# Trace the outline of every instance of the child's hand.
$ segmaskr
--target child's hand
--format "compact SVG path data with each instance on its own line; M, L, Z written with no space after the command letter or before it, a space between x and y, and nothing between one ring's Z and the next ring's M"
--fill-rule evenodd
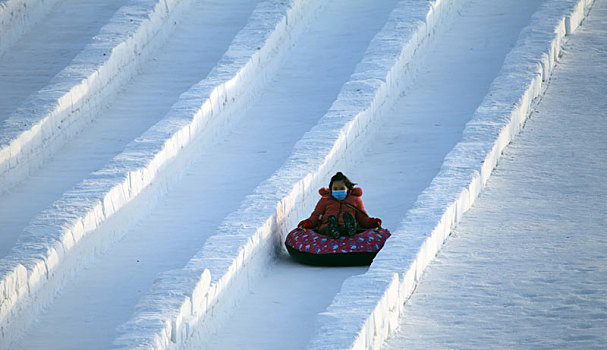
M381 219L377 218L370 218L369 221L371 227L381 227L382 221Z
M313 226L312 222L308 219L301 221L298 225L299 228L312 228Z

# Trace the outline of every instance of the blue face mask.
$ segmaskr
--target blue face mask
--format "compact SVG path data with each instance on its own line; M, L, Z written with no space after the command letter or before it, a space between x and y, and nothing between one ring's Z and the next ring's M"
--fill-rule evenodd
M346 198L347 194L347 190L343 190L341 191L332 191L332 195L335 199L340 200L342 200Z

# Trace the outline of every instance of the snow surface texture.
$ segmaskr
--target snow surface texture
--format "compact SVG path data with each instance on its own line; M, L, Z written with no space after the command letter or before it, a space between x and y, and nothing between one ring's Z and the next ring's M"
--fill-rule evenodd
M416 2L402 1L391 14L387 24L373 40L363 59L329 111L312 130L304 135L285 164L269 179L263 183L242 204L239 210L229 215L214 236L208 239L204 247L183 269L166 272L156 281L147 298L143 299L134 318L123 327L127 332L115 343L126 348L142 344L174 348L202 345L209 329L216 321L212 318L226 312L224 307L220 312L216 305L234 291L241 282L259 274L279 250L283 250L282 239L299 218L307 214L302 211L318 199L316 191L325 181L332 169L345 159L354 159L349 154L357 151L365 141L365 130L389 94L399 91L400 77L407 71L410 60L417 48L432 32L453 7L451 2Z
M164 117L181 94L208 75L228 48L234 37L246 24L257 3L238 0L227 0L219 2L195 2L178 20L173 33L161 50L151 54L150 60L144 63L139 74L130 81L90 125L69 142L40 168L28 176L0 199L0 258L6 255L16 243L23 230L34 217L79 183L92 172L102 168L132 141ZM19 343L25 349L43 347L48 350L55 349L108 348L115 336L114 329L129 318L139 296L149 288L141 286L152 282L158 272L182 266L203 244L190 242L181 249L171 252L175 246L165 242L177 242L169 237L153 246L154 239L132 240L140 231L137 218L158 207L167 194L174 197L175 192L158 179L132 202L103 224L70 252L68 259L78 262L78 270L64 282L59 293L36 317L36 322L27 330ZM200 208L190 200L182 200L155 217L160 219L170 212L179 214L179 218L161 221L145 231L159 242L162 234L154 235L150 232L182 232L180 238L187 229L200 230L201 218L195 208ZM225 133L223 128L212 128L211 135L200 135L207 147L217 144L216 132ZM218 160L216 156L198 178L210 177L217 172ZM48 324L54 325L54 330L46 334L46 340L36 343L37 337ZM172 163L167 173L184 175L183 167ZM121 251L146 263L141 264L124 256L118 257L112 256ZM172 223L185 226L186 230L161 228ZM191 215L185 215L189 210L178 210L180 203L188 203ZM179 176L168 175L171 181L184 185ZM111 266L99 275L94 274L104 264ZM69 308L61 309L62 300L71 300ZM95 247L95 254L78 254L87 251L87 247ZM81 290L75 297L69 297L69 290ZM81 286L82 281L90 281L95 286ZM218 221L231 210L216 216ZM93 319L96 327L87 327ZM76 338L69 336L75 332L81 336ZM179 159L188 158L181 151ZM195 198L193 191L188 191L188 196ZM137 269L136 273L130 274L129 268ZM211 206L213 211L223 206ZM121 276L131 276L120 282ZM56 16L56 8L49 15ZM171 258L160 259L163 255ZM65 0L71 2L82 0Z
M33 94L6 119L0 116L0 193L19 181L29 171L37 168L75 134L84 128L101 108L103 101L114 95L122 84L134 76L151 51L163 44L173 28L171 19L178 16L191 0L130 0L125 6L121 7L85 48L73 59L71 63L55 76L48 85Z
M407 87L392 101L386 101L370 126L365 129L364 146L348 160L343 160L333 171L341 170L362 186L365 206L371 215L380 215L386 228L397 228L404 215L414 204L418 195L427 187L438 172L446 156L460 140L465 126L489 90L491 82L499 73L505 58L515 44L522 29L529 24L531 17L545 0L464 0L453 12L416 51L415 56L407 66L418 66L406 72ZM208 339L206 349L239 349L246 347L269 349L281 349L287 343L294 349L306 348L316 327L317 316L326 310L348 276L364 273L369 267L352 268L349 274L339 268L314 268L295 264L285 252L269 265L260 278L248 281L247 289L239 299L233 313L219 330ZM308 213L314 208L315 201L302 209ZM390 5L393 10L397 1ZM285 302L296 299L300 302ZM387 21L387 13L382 23Z
M173 19L177 24L162 49L153 51L134 77L121 87L115 97L106 99L92 122L76 135L72 137L39 168L32 171L6 192L0 194L0 223L3 233L0 237L0 258L4 257L15 244L24 227L39 213L79 183L92 172L101 169L114 157L123 151L129 142L138 137L164 117L181 94L208 75L226 51L238 31L243 28L257 3L233 0L219 2L194 2L183 15ZM0 111L14 110L19 102L10 103L11 97L21 102L31 93L35 92L69 63L122 5L126 0L107 0L99 3L83 0L63 0L33 29L0 60L0 74L6 79L0 79ZM64 36L76 40L63 40ZM64 58L66 50L70 53Z
M99 33L103 26L107 24L118 9L129 1L127 0L107 0L103 2L91 2L79 0L62 0L52 7L44 17L22 35L0 58L0 73L3 77L0 81L0 123L5 121L29 97L51 83L53 78L68 66L77 55L90 43L92 38Z
M607 85L607 1L596 1L582 27L566 42L546 92L520 134L506 149L485 190L462 220L438 255L425 271L417 288L405 306L398 333L385 343L384 349L486 349L489 343L491 348L600 349L607 345L607 238L605 234L607 205L607 183L604 178L607 173L607 147L605 132L607 128L607 101L604 97Z
M77 259L70 255L71 265L58 269L75 245L150 184L160 169L199 133L210 119L238 99L251 84L263 80L264 71L280 52L291 31L297 24L305 8L314 6L297 1L287 2L267 1L258 5L247 25L235 38L228 51L208 77L182 95L166 117L143 135L128 145L124 152L116 157L103 169L95 172L32 221L9 256L0 261L2 279L0 285L4 298L1 311L3 337L7 337L5 343L18 336L17 330L22 328L20 322L27 322L28 312L23 311L29 306L40 307L52 296L70 270L77 269ZM41 291L42 284L47 286Z
M6 49L18 40L20 36L24 33L47 13L58 0L48 0L44 1L34 0L0 0L0 33L3 33L0 37L0 58Z
M111 243L107 250L94 257L84 257L85 266L73 278L66 282L60 293L24 335L16 348L29 349L37 348L36 344L49 344L44 349L87 348L93 347L108 348L115 337L116 329L130 318L137 303L148 290L159 273L183 267L216 230L226 216L239 208L240 203L263 181L270 177L288 158L294 145L327 111L363 56L372 38L385 24L398 0L384 0L379 7L374 0L362 0L353 5L349 0L330 1L310 19L307 15L305 29L294 37L294 44L287 50L266 84L245 104L244 109L230 108L220 119L221 127L206 127L199 139L183 150L163 173L168 174L169 186L157 178L151 186L129 204L128 208L146 207L126 215L124 208L90 236L111 236L108 223L122 221L120 228L130 226L122 239ZM228 0L212 5L233 12L231 4L238 4L242 0ZM187 18L196 18L206 6L188 12ZM147 211L146 193L151 193L155 204ZM318 302L324 304L317 312L321 312L332 299L331 295ZM339 289L345 276L335 281L334 293ZM174 35L181 36L182 31L178 26ZM317 313L312 313L308 319L313 321ZM129 83L127 90L133 90L133 84ZM80 334L78 338L71 337L71 333ZM161 191L153 191L161 183ZM251 7L246 17L253 11L254 3Z
M316 164L321 163L330 158L333 163L330 167L332 167L340 161L339 159L335 160L345 154L352 152L352 149L355 149L357 144L361 143L362 137L358 138L352 136L343 125L345 125L355 131L357 130L364 129L367 124L359 121L365 118L360 118L351 124L350 118L351 112L357 117L359 116L353 110L363 110L370 105L373 107L369 110L377 110L381 105L384 99L380 98L374 99L376 97L373 93L365 94L370 91L374 91L374 86L367 89L364 84L369 82L367 80L362 84L360 81L352 82L344 88L344 92L349 92L349 96L343 95L345 96L340 95L341 101L345 102L338 114L335 109L332 110L335 114L327 114L333 117L330 121L335 123L329 123L325 120L335 131L335 139L320 145L310 142L312 149L316 150L316 149L324 147L323 152L328 149L329 156L324 156L327 153L317 152L321 154L321 158ZM298 182L298 178L288 183L288 178L279 178L281 191L285 194L290 193L287 191L292 190L291 193L296 192L307 197L306 202L315 201L316 197L315 192L321 181L325 179L328 174L323 174L318 176L317 177L318 181L311 179L307 188L303 188L306 182ZM166 274L161 278L158 283L167 282L166 285L159 288L160 291L167 290L173 286L177 285L178 289L192 282L199 283L201 275L203 278L202 286L205 284L204 279L214 277L205 275L205 270L191 270L188 272L193 272L185 279L179 280L183 275L180 276L177 274L172 275L172 271ZM291 215L289 212L293 203L299 203L293 199L288 197L281 197L282 199L287 198L279 203L278 212L281 215L277 221L280 222L280 230L276 230L276 232L285 233L286 228L295 223L296 217L301 215L303 213L299 213ZM253 243L253 245L257 244L256 247L260 247L258 256L266 256L270 254L264 254L282 246L282 241L281 237L273 237L263 241L259 240ZM245 214L240 216L245 216L255 217L260 211L268 209L272 216L276 210L276 205L277 201L271 202L269 203L268 208L259 209L259 203L263 204L264 202L252 200L251 203L258 205L250 207L243 205L243 208L253 208L253 210L246 210L242 212ZM381 75L382 71L381 66L375 62L366 62L370 64L366 68L368 70ZM274 192L279 186L270 182L267 187L260 187L260 193L270 193L271 190L274 196ZM335 141L336 140L347 140L347 144L341 144L342 149L335 150L330 148L334 145L326 145ZM387 94L391 94L394 90L398 90L394 86L390 86L383 91ZM179 329L179 323L183 319L177 319L178 321L169 326L173 329ZM302 159L304 154L309 163L313 164L317 161L313 159L311 161L307 153L306 154L302 153ZM171 334L175 340L179 339L180 333L175 332ZM386 39L387 41L392 43L395 47L389 46L392 48L403 49L398 45L394 45L393 40ZM187 298L178 297L171 299L180 302L185 299L187 303ZM317 130L319 134L327 129L326 125L325 125ZM247 233L250 227L241 226L242 232ZM244 272L249 273L253 273L254 268L248 267ZM231 245L239 240L232 239L236 237L232 236L230 237L230 245ZM386 64L387 67L392 67L391 62L385 63L381 60L377 60L382 64ZM375 102L355 104L365 99ZM409 35L404 35L400 33L399 40L400 38L410 39ZM244 256L244 254L240 255L240 251L235 253L233 252L229 252L234 256ZM183 307L183 304L179 303L174 305L169 305L170 307L175 306L178 308ZM241 242L251 237L250 235L246 237L238 237L241 241ZM221 244L222 247L226 245L219 240L215 240L215 244ZM379 82L374 80L379 86L383 86L382 84L383 80L379 78ZM161 299L166 296L162 292L156 296ZM300 159L295 159L297 160L290 165L294 166L298 163L301 163ZM167 309L163 311L170 313L175 311L175 309ZM239 217L233 220L232 222L238 222L243 219ZM270 245L261 247L259 243L268 243ZM289 183L297 183L294 187L289 188ZM382 59L385 59L385 56L390 56L382 52ZM237 265L243 266L245 264L241 262L236 262ZM357 74L365 70L359 67ZM191 285L187 285L183 290L191 287ZM146 324L154 326L153 322L151 322ZM424 16L419 16L424 20L427 18ZM300 150L306 148L299 145ZM302 176L308 175L304 171ZM291 216L283 215L287 212ZM414 49L407 51L410 54ZM185 311L187 312L190 310L186 307ZM342 150L347 147L347 152ZM387 43L383 43L383 47L385 47ZM242 221L248 223L248 219ZM182 282L186 282L182 285L178 284ZM391 58L398 57L398 55L395 55ZM397 84L396 80L391 83ZM223 262L217 261L218 265ZM323 141L326 140L323 134ZM364 80L364 75L360 75ZM287 180L286 185L283 181ZM368 118L372 118L372 116L367 116ZM160 302L158 301L151 300L154 302ZM335 124L340 124L337 126L333 125ZM232 263L231 259L228 263ZM390 69L387 70L392 73ZM194 296L192 294L192 301ZM308 166L307 163L304 167ZM404 28L398 28L402 30ZM398 73L399 76L402 73ZM385 74L384 76L381 78L385 78ZM349 136L343 136L347 134ZM315 139L314 142L318 142ZM156 149L162 149L160 147ZM352 157L348 157L349 160ZM274 219L270 219L271 222ZM285 220L282 222L279 220ZM176 289L172 289L173 292ZM428 6L427 4L423 6ZM313 180L317 182L312 182ZM415 26L416 24L411 25Z
M542 93L543 80L548 78L560 51L561 41L565 35L574 31L582 20L592 1L554 1L547 2L533 17L531 24L523 31L517 45L506 58L501 74L494 80L490 92L466 127L461 142L449 153L439 173L428 188L421 194L414 208L408 212L402 224L377 257L366 275L352 277L345 282L342 289L326 312L319 317L320 327L310 347L314 349L356 349L379 348L387 336L396 329L404 304L414 289L424 269L437 253L442 244L481 191L495 166L503 149L519 131L529 113L533 100Z
M66 140L79 130L67 125L73 122L79 125L98 105L100 100L109 96L111 82L113 90L118 88L116 80L127 80L133 75L151 47L161 44L170 33L170 26L162 25L179 12L178 1L170 3L160 1L133 1L119 10L85 49L63 70L54 78L51 84L36 93L7 120L3 121L0 131L0 175L3 187L18 181L31 164L42 160L27 152L44 151L48 156L59 144L47 141L56 137ZM3 337L8 335L5 323L17 315L13 308L18 300L25 296L33 297L39 280L48 278L52 268L63 256L64 252L82 237L82 232L96 225L100 215L86 216L86 206L111 215L111 211L104 209L77 191L72 191L71 195L79 203L63 209L63 213L52 210L42 213L25 234L24 238L11 254L0 261L0 288L5 296L0 307L0 329ZM44 234L52 226L55 234ZM156 42L149 46L155 36ZM11 337L18 332L10 332ZM65 197L59 205L66 202ZM87 192L92 190L89 184Z

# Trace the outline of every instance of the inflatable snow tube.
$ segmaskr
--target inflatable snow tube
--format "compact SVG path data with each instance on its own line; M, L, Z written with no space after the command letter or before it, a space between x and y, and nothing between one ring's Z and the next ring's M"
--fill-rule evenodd
M374 229L370 229L351 237L342 237L335 239L326 236L309 229L297 228L290 232L287 237L285 243L287 249L292 258L297 261L304 264L319 266L357 266L370 265L376 255L382 248L387 239L390 237L390 232L386 229L380 228Z

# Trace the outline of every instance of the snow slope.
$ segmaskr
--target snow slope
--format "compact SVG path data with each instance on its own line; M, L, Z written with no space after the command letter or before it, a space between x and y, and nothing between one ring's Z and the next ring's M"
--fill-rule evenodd
M124 348L143 342L164 348L189 346L200 347L207 341L209 332L213 332L234 307L234 301L250 281L254 280L273 258L277 250L284 250L281 237L306 213L303 205L313 205L317 198L317 187L325 183L327 174L335 164L352 157L348 156L364 138L364 131L372 120L374 112L384 104L384 100L399 84L398 75L407 73L408 64L418 47L450 13L451 6L443 6L441 2L434 3L422 2L399 2L383 29L375 36L352 77L343 87L328 113L323 116L318 123L297 142L289 158L272 177L263 182L241 204L239 209L227 216L214 235L208 239L204 246L183 268L162 273L138 306L136 316L125 325L125 333L117 342Z
M112 107L108 109L101 108L101 116L87 129L76 137L71 138L66 146L32 176L24 178L21 183L2 195L0 203L0 214L3 230L1 252L4 259L12 251L12 258L2 260L3 265L9 272L14 269L15 263L26 264L31 268L32 255L15 253L15 242L20 243L21 253L52 241L48 222L58 218L58 206L54 202L91 172L102 167L136 137L163 117L184 91L207 75L228 47L234 36L246 23L255 3L242 3L238 1L224 2L203 2L191 7L191 11L181 18L170 41L143 66L141 73L121 92L120 97L112 101ZM12 302L18 298L15 294L23 294L23 287L28 289L28 282L18 281L16 286L10 284L16 281L3 273L8 299ZM38 227L45 236L32 237L31 230L26 234L23 229L37 219L48 223ZM30 270L30 294L33 294L33 284L36 279L36 271ZM71 198L80 201L91 192L81 191ZM145 6L141 8L130 6L125 12L140 10L142 15L146 15ZM9 303L5 299L2 310L2 318L6 315ZM40 256L34 254L34 259L40 260ZM46 214L39 214L46 207ZM108 207L103 213L110 214ZM48 264L46 270L53 267Z
M319 118L333 100L343 82L348 78L374 33L373 26L380 27L390 9L389 4L373 11L384 16L368 16L371 1L362 6L347 6L347 2L333 2L297 41L295 46L283 59L283 64L268 83L242 111L231 112L231 127L221 122L222 131L209 126L209 132L203 135L203 146L195 146L185 167L186 175L169 188L170 192L149 212L144 204L140 212L130 212L129 217L119 216L109 225L125 227L131 222L136 222L133 228L127 231L124 238L109 248L67 285L45 314L24 336L19 347L26 348L44 344L48 347L87 347L93 344L105 344L113 339L112 333L117 325L125 321L141 294L146 291L158 272L182 266L204 242L207 236L229 212L234 210L244 197L264 178L269 177L304 131ZM83 336L76 338L67 338L60 335L76 331ZM94 234L104 236L109 229L102 227ZM285 99L284 91L288 91L298 99ZM95 328L87 327L87 320L97 320ZM50 342L47 334L57 334ZM212 132L214 143L207 140ZM273 138L264 137L269 133L274 134ZM133 203L131 208L137 208L138 203Z
M126 145L163 118L182 93L206 76L227 49L233 37L246 23L254 4L235 1L226 1L219 3L196 3L181 20L170 40L163 47L162 51L154 53L151 59L142 66L139 74L125 86L107 108L101 108L101 113L86 129L74 137L38 170L2 195L0 205L0 223L6 231L0 239L0 257L5 256L17 240L23 228L42 210L48 207L65 192L75 186L90 173L101 168L114 157L122 152Z
M385 343L384 349L423 349L548 348L573 348L596 349L603 348L607 342L607 238L605 234L607 183L603 180L607 170L607 103L603 95L607 88L607 1L598 0L580 29L567 41L545 94L522 132L506 150L485 191L462 220L437 257L428 267L411 299L406 304L398 333Z
M376 258L368 272L348 279L325 313L319 315L320 326L312 342L313 349L339 348L377 348L396 327L403 303L408 299L425 267L434 257L444 241L479 194L496 164L503 149L520 129L530 110L533 100L542 94L543 78L548 78L559 53L561 40L576 29L592 1L565 1L553 0L541 5L531 18L530 24L524 28L515 46L506 57L501 71L491 84L489 91L463 130L462 138L446 156L439 171L430 184L418 197L414 205L406 214L401 224Z
M492 9L477 3L471 5L470 21L458 21L447 29L440 29L432 45L433 49L424 48L419 59L432 74L422 74L416 85L421 93L402 98L392 114L377 118L390 124L401 115L401 106L415 101L423 94L429 94L428 103L418 106L416 112L421 115L432 115L433 102L438 98L448 96L445 100L452 102L446 109L453 110L461 109L459 126L446 126L434 140L445 139L440 148L436 146L434 158L424 159L430 164L428 172L407 175L414 184L422 183L420 191L425 187L424 180L429 182L440 165L444 156L458 139L465 123L485 94L494 75L499 71L504 57L518 36L519 32L540 2L519 6L517 11L510 11L508 16L504 16L502 25L489 32L480 32L476 29L485 23L478 23L476 16L481 15L488 22L496 20L487 14L500 13L509 7L505 1L502 8ZM232 348L245 346L258 346L262 348L279 348L286 342L296 348L304 347L312 334L316 314L325 307L332 297L325 289L335 292L349 274L365 272L364 268L352 269L352 273L342 269L322 269L294 266L280 257L279 264L267 270L266 277L252 286L249 296L236 306L237 311L232 318L225 321L226 326L221 330L205 345L209 348ZM401 137L406 127L393 128L392 138L403 141L388 151L387 158L402 157L400 149L406 149L415 144L418 138L426 138L426 133L436 132L434 122L411 133L417 137ZM386 151L371 151L362 158L342 159L345 164L368 164L371 171L375 170L373 157ZM399 185L381 190L382 185L375 180L375 189L381 192L376 198L387 195L396 188L398 192L402 190ZM406 209L405 204L386 217L396 222ZM308 291L315 302L288 297L306 295L302 291ZM454 38L465 38L469 46L457 47ZM457 73L448 79L443 89L435 89L451 72ZM318 196L314 188L308 205L313 206ZM492 37L503 39L493 46L485 47ZM382 136L374 133L369 138L371 146L377 138L387 136L384 131ZM480 75L478 60L485 60L487 64ZM462 51L468 53L470 47L478 49L476 55L463 55ZM433 114L435 118L445 117L445 113L438 109ZM380 201L380 209L387 209L385 201ZM473 80L461 79L472 75L478 78ZM306 283L292 283L295 279ZM383 142L377 142L378 147L383 147ZM411 120L402 120L405 126ZM396 175L403 169L395 169ZM451 96L444 93L450 90ZM386 129L377 127L380 132ZM414 198L409 197L410 205ZM451 135L449 143L447 135ZM281 307L275 308L278 303Z
M370 215L381 216L385 227L395 227L415 201L418 194L427 186L439 169L444 157L460 138L463 128L487 92L491 82L500 69L506 54L514 44L520 31L528 22L531 15L542 1L520 1L515 6L509 1L464 1L458 16L454 16L436 30L430 43L418 50L415 62L423 62L409 89L394 101L388 101L395 105L386 112L378 114L361 153L354 155L332 171L342 170L362 187L365 206ZM212 337L207 345L207 349L236 349L244 347L259 349L279 349L288 343L292 348L303 349L308 345L317 326L316 316L325 310L347 277L366 272L367 268L315 268L295 265L285 257L281 257L265 274L263 278L251 286L249 293L237 307L236 314L225 322L225 326ZM311 212L315 203L306 208ZM481 27L489 30L478 31Z
M562 36L576 27L589 0L481 1L477 0L330 1L183 1L184 16L167 16L180 1L131 0L101 29L104 49L87 46L48 86L59 83L58 90L29 87L45 99L29 98L0 133L2 143L0 168L12 182L21 182L0 196L0 294L1 348L178 348L283 347L342 348L378 346L395 323L395 287L411 292L410 273L404 274L402 287L397 274L418 249L423 260L412 269L418 277L450 220L458 220L494 165L500 152L526 115L527 104L542 90L541 77L549 74ZM311 210L318 198L317 190L337 170L344 171L364 188L366 208L396 234L370 268L324 269L295 265L284 255L283 235ZM415 227L442 229L423 246L421 237L407 242L396 228L405 213L413 213ZM48 119L38 132L26 114L48 104L69 114ZM94 82L100 54L107 48L114 59L102 84ZM31 148L4 142L23 131L35 134ZM75 63L94 78L70 75ZM508 55L522 27L531 22L531 26ZM68 118L77 119L68 132L59 127ZM33 173L29 176L18 175L14 163ZM113 95L106 108L96 99ZM432 211L418 216L428 203ZM100 117L81 131L91 117ZM65 105L68 98L84 100ZM67 87L77 85L73 96ZM11 342L25 333L19 344ZM152 37L161 30L160 41Z
M57 0L38 1L36 0L0 0L0 32L2 35L0 38L0 58L6 50L17 41L33 26L38 24L41 19L44 18L57 2Z
M125 4L127 0L94 1L72 0L64 0L57 3L42 20L21 36L18 41L10 47L5 54L0 56L0 119L0 123L9 117L12 112L30 95L42 88L80 52L90 40L109 19L119 7ZM41 6L46 6L43 1ZM29 9L24 12L32 11Z

